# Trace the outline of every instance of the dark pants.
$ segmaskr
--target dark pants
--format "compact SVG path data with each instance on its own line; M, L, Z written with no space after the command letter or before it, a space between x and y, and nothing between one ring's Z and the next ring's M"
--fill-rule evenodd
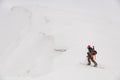
M87 53L88 57L87 55L88 61L88 65L92 64L91 63L91 60L93 62L95 66L97 66L97 62L95 61L93 57L92 58L89 52Z

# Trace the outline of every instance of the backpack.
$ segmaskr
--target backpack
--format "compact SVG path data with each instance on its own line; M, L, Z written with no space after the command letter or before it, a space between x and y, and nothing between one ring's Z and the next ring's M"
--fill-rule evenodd
M92 54L95 55L97 54L97 51L95 50L93 50Z
M97 54L97 52L94 48L94 45L93 48L92 54L95 55Z

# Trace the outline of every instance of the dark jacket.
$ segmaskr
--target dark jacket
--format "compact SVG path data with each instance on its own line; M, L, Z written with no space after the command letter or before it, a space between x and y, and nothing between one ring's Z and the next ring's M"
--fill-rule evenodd
M91 47L89 48L88 49L89 53L92 54L93 49Z

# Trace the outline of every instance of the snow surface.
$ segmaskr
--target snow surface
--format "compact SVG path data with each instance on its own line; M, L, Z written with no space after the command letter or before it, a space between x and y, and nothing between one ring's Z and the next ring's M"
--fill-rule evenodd
M6 0L0 0L0 39L0 80L120 80L120 68L119 70L120 65L119 61L120 61L119 47L120 43L120 4L119 0L61 0ZM92 67L84 65L82 65L87 63L86 58L86 54L87 50L86 47L88 44L93 45L98 52L96 59L98 63L99 67L97 68ZM65 52L55 51L56 50L66 50Z

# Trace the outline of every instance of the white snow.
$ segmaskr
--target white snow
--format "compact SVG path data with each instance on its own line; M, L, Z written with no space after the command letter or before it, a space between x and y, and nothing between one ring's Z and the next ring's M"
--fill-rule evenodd
M58 0L4 0L0 0L0 58L0 80L120 80L120 68L119 70L120 65L119 61L120 61L119 47L120 43L119 44L120 38L120 2L116 0ZM98 68L82 65L87 63L86 56L87 49L86 48L87 44L94 45L98 53L96 57L96 61L97 61L99 66ZM55 51L55 49L66 50L61 52L59 51Z

